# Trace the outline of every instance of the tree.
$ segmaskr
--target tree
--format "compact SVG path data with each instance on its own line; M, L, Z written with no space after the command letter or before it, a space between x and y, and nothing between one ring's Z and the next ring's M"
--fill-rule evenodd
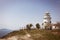
M29 24L26 25L27 29L31 29L30 28Z
M31 27L34 25L30 24L30 28Z
M37 30L38 29L40 29L40 24L38 22L36 25Z
M29 29L30 30L33 25L32 24L28 24L26 25L27 29Z

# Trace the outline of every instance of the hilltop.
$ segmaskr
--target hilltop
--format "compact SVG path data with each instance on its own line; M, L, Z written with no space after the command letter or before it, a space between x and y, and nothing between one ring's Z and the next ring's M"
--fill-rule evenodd
M30 30L24 29L25 30L14 31L8 34L3 37L5 39L14 38L12 39L16 38L16 40L19 40L17 39L22 40L60 40L60 30L42 30L34 29Z

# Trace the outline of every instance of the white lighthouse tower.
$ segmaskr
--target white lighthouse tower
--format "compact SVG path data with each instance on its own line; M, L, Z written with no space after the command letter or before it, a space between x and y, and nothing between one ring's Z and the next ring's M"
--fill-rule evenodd
M43 24L42 24L44 29L51 29L51 20L50 13L48 12L46 12L43 19Z

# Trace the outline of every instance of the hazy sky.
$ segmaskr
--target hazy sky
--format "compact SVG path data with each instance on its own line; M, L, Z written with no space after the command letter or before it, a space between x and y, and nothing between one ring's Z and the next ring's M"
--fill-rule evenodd
M4 28L11 29L17 29L21 28L21 27L26 25L26 24L30 23L34 24L39 23L41 24L43 21L43 17L45 12L49 11L52 18L52 22L60 21L60 0L0 0L0 29Z

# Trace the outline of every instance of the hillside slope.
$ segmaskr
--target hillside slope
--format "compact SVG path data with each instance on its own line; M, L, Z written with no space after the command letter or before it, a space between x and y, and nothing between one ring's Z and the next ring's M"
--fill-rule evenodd
M59 32L57 31L45 30L39 30L33 29L35 30L24 30L14 31L3 37L3 38L7 38L5 39L9 38L13 38L14 37L18 39L16 40L20 39L18 40L60 40L60 34L57 33L60 33L60 29Z

